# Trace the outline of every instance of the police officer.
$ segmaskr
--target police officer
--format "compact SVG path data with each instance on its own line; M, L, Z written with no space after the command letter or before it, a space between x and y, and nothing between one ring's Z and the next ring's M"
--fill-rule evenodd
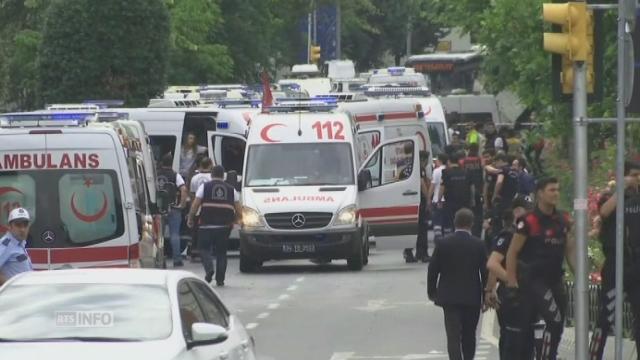
M173 261L174 268L183 266L181 251L181 242L180 231L183 218L182 211L185 207L187 198L187 191L185 182L183 177L172 169L173 157L172 153L166 153L161 160L161 166L157 172L158 183L159 189L165 192L167 198L169 211L168 214L168 222Z
M502 227L501 217L505 210L512 207L512 203L517 193L518 187L518 172L513 168L511 158L504 154L498 154L495 158L494 162L498 170L500 171L497 176L492 202L493 208L493 214L491 223L492 225L492 235L498 234Z
M625 200L624 204L625 222L624 253L624 291L633 311L633 331L636 343L636 347L640 348L640 194L640 163L628 162L625 165ZM607 338L610 332L615 311L615 299L616 227L616 197L615 193L608 192L603 194L599 202L599 212L602 219L600 234L605 261L602 270L602 279L600 299L600 310L590 345L590 360L601 360Z
M8 219L8 231L0 240L0 286L12 277L20 273L32 271L33 269L31 260L25 248L27 238L29 234L30 224L30 217L28 211L23 208L16 208L10 212Z
M563 331L566 306L563 278L563 261L565 257L571 268L575 270L575 242L572 236L567 236L573 224L567 213L556 209L559 198L559 181L554 178L545 178L538 182L536 188L536 208L516 221L516 230L507 253L507 298L520 303L520 318L516 320L521 335L512 344L518 354L527 342L528 332L522 331L532 323L538 315L543 318L545 325L541 355L541 360L557 359L557 352Z
M223 180L225 171L222 166L216 165L211 172L212 180L201 185L198 189L188 217L188 226L193 228L195 215L200 208L198 244L200 254L205 272L205 280L210 283L215 272L217 286L224 286L227 263L227 252L229 236L239 210L239 195L235 189ZM214 272L212 256L212 248L215 248L216 260L216 268Z
M452 155L449 159L449 163L446 169L443 170L439 201L444 201L443 228L443 233L446 234L453 232L453 221L456 212L463 208L473 208L475 199L475 187L466 171L460 167L460 160L464 157L464 153L461 151Z
M427 262L429 261L428 247L428 231L427 210L430 206L430 200L428 197L429 189L431 181L427 171L430 153L426 151L420 151L419 154L420 160L421 192L421 196L419 208L419 212L418 233L416 243L416 253L414 258L412 248L405 249L404 255L406 263L413 263L418 261Z
M499 354L501 360L517 359L522 360L532 359L533 351L533 343L529 342L523 348L521 354L513 353L514 349L508 344L513 342L514 335L520 337L518 323L514 323L513 319L518 319L517 315L520 310L517 303L512 301L505 296L506 283L507 279L506 274L506 255L515 230L515 219L518 219L526 213L531 207L530 203L523 198L517 198L513 204L513 209L507 209L503 215L503 228L493 241L490 256L487 262L487 268L489 271L489 278L485 294L488 304L496 308L497 316L500 327ZM527 340L532 338L531 334L532 328L528 328L524 331L528 331ZM497 291L495 285L499 283Z
M483 173L482 160L479 156L479 146L477 142L475 142L468 145L468 155L461 160L461 166L467 173L476 190L475 195L475 207L471 209L474 213L474 218L477 219L474 223L472 230L473 235L477 237L481 237L482 227L482 221L479 220L483 218L483 203L482 194L480 191L483 187Z

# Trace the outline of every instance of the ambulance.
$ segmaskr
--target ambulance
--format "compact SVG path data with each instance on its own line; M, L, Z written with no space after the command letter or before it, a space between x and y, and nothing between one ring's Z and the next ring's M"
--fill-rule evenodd
M336 105L309 101L291 102L269 108L269 113L260 113L253 118L248 134L244 168L242 203L242 226L240 234L240 271L245 272L257 271L265 261L279 259L346 259L349 269L360 270L368 263L370 233L382 230L388 235L415 234L417 230L420 179L418 154L421 145L417 136L395 138L377 145L368 156L360 161L357 146L357 124L351 116L336 109Z
M445 115L445 110L439 98L433 95L427 87L421 86L396 86L389 85L385 86L374 86L368 87L364 93L365 96L376 99L407 99L418 103L421 105L425 123L427 124L431 145L432 155L436 157L445 151L446 146L450 144L450 140L447 122Z
M7 232L7 213L17 207L24 207L31 213L32 225L27 243L29 253L36 269L54 269L67 266L78 267L140 267L142 243L150 237L145 233L145 214L139 213L139 203L145 195L138 190L144 180L130 173L130 155L123 138L114 127L87 125L98 120L95 112L46 111L4 114L0 118L0 232Z

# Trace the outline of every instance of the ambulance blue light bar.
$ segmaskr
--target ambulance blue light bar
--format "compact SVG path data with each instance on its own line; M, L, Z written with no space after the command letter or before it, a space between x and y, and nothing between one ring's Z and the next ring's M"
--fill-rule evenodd
M405 73L406 69L403 67L389 67L387 70L388 73L393 76L399 76Z
M232 106L249 105L253 108L257 108L261 105L261 100L259 99L224 99L220 100L215 100L212 102L216 104L221 108L225 108L228 106Z
M82 104L90 104L95 105L101 108L118 107L120 107L124 105L125 101L123 100L86 100L82 102L84 103Z
M365 96L373 97L390 96L431 96L431 90L427 87L368 87L364 92Z
M310 98L305 97L301 97L281 98L276 99L276 103L306 103L314 105L330 105L337 104L338 101L337 96L329 95L318 95Z
M270 112L295 112L299 111L320 112L327 112L337 108L337 102L330 103L323 101L295 98L290 99L284 99L283 98L284 102L281 101L277 104L268 108Z
M129 114L127 113L120 112L106 111L102 111L97 113L98 121L101 122L109 122L119 120L128 120L129 118Z
M219 129L225 129L223 130L229 129L229 123L227 122L217 122L216 126L218 130Z
M5 127L29 127L52 126L77 126L86 125L88 122L96 119L96 112L46 112L35 112L13 113L4 114L0 115L0 126Z

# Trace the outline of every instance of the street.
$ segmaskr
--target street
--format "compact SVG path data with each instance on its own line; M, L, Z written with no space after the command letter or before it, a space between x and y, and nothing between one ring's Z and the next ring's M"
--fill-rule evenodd
M262 272L257 274L239 274L237 256L230 257L225 288L215 288L225 302L241 319L255 339L258 358L262 360L276 359L281 360L297 359L320 360L383 359L395 360L447 359L442 310L426 299L426 263L406 264L402 256L402 249L396 245L389 244L389 238L379 242L378 249L373 249L369 264L361 273L347 270L345 261L337 261L329 265L318 266L307 261L284 261L268 263ZM497 359L497 348L480 334L483 327L481 318L476 360ZM201 276L204 274L200 264L185 262L185 268Z

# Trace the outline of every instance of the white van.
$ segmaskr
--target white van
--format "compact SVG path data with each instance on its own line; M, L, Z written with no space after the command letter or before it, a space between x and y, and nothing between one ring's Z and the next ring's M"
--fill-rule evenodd
M264 261L275 259L346 259L350 269L359 270L368 262L369 236L377 229L384 228L390 236L417 232L420 178L418 153L421 147L417 136L400 138L379 144L360 166L357 155L356 122L347 114L326 106L303 102L286 104L270 108L270 113L258 114L253 120L248 134L243 183L240 270L246 272L257 270Z
M447 121L444 108L438 97L432 95L428 88L424 87L405 87L392 86L388 87L369 87L364 93L367 97L382 99L386 98L391 99L405 99L409 101L418 102L421 106L425 121L427 125L431 144L432 154L435 157L444 152L446 147L450 142Z
M121 138L114 128L85 125L96 118L95 112L65 112L42 111L29 113L0 114L0 232L6 231L6 220L8 212L16 207L24 207L31 213L32 225L27 245L35 269L53 269L68 265L76 267L102 267L139 266L141 233L136 208L136 188L129 173L128 162L128 151L121 142Z

